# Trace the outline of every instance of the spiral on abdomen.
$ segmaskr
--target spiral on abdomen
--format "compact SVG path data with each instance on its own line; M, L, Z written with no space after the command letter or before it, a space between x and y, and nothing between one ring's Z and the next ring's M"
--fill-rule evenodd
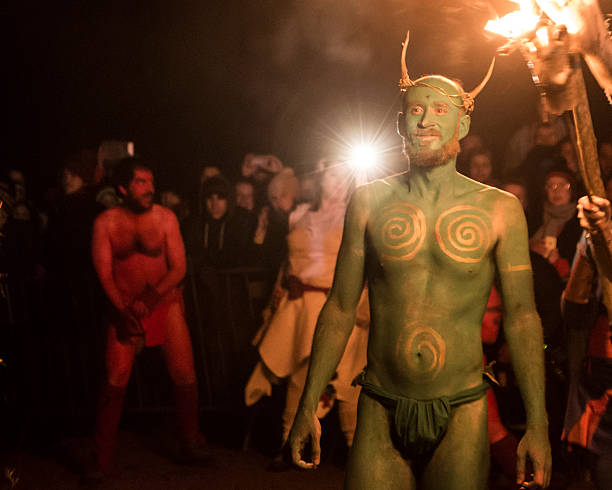
M480 261L491 247L491 223L488 214L477 207L466 205L452 207L441 214L436 223L436 236L438 244L444 253L455 261L466 263L475 263Z
M406 331L400 338L398 344L398 352L399 358L404 359L407 370L410 377L417 377L422 381L430 381L436 378L445 365L446 344L440 334L435 330L429 327L421 327L413 328L407 327Z
M410 260L418 251L422 246L425 236L426 226L424 214L418 207L404 203L399 203L385 207L378 221L378 235L380 239L381 247L381 255L384 259L393 260Z

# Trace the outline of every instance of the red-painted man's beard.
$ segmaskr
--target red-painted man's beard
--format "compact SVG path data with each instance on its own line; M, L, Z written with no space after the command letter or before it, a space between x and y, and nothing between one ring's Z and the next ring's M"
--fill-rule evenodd
M136 197L128 194L125 199L125 203L128 208L132 211L139 214L149 211L153 205L152 194L147 194L142 196Z

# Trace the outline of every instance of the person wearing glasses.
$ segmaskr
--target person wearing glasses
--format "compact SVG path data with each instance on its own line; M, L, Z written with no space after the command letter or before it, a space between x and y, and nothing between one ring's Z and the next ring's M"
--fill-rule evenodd
M541 220L532 228L536 230L530 238L530 249L547 259L555 268L561 278L567 280L570 270L570 266L581 232L576 209L575 182L571 174L566 169L557 169L549 172L545 177L542 210L541 214L535 218Z

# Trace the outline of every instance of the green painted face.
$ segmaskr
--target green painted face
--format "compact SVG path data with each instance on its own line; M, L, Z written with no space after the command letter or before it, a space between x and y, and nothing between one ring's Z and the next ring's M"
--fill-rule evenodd
M455 105L463 103L461 97L448 97L461 94L459 87L451 81L443 77L432 76L422 78L416 81L417 85L408 89L404 97L404 111L398 122L398 128L404 139L404 151L417 166L435 166L444 164L458 153L458 140L468 133L470 119L463 110ZM420 81L430 86L419 85Z

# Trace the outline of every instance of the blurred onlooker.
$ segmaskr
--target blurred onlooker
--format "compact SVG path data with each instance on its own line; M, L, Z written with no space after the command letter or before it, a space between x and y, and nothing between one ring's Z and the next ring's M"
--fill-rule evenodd
M522 165L529 152L536 146L553 147L564 137L568 134L568 129L566 123L561 117L551 116L550 122L537 122L525 125L520 128L513 134L508 143L505 156L504 169L504 175L513 173L516 169Z
M169 190L161 191L160 198L160 203L164 206L173 211L177 217L179 224L183 224L188 217L190 213L188 205L178 192L174 190Z
M469 159L474 152L481 150L485 148L484 142L480 136L475 134L469 134L459 141L461 150L457 157L456 167L459 172L466 175L468 171L467 167Z
M19 169L10 169L0 181L0 201L6 215L6 222L3 231L6 236L5 241L8 259L7 268L11 271L24 277L34 277L36 266L40 259L40 245L41 220L37 210L32 202L27 198L26 181L24 174Z
M264 206L260 211L254 238L254 242L257 246L260 264L269 271L272 276L276 276L281 264L287 253L286 236L289 229L289 213L294 209L299 188L299 183L292 169L286 168L273 178L268 187L267 192L269 205Z
M251 212L255 210L255 203L254 188L253 184L249 181L245 179L241 179L235 183L236 206L244 209Z
M578 457L583 466L589 469L597 489L612 489L612 338L610 330L609 306L605 305L605 290L602 286L603 278L612 279L610 264L610 246L608 239L611 230L610 211L610 201L602 196L584 196L579 199L579 213L581 224L585 232L579 243L570 278L564 293L564 314L568 330L568 366L570 386L565 419L563 439L569 444L569 454ZM609 178L605 185L609 192L611 185Z
M481 149L472 153L468 161L467 174L470 178L487 185L497 185L497 181L493 176L493 172L492 155L490 151L485 149Z
M299 176L299 195L297 201L300 203L308 203L313 201L315 196L315 177L313 173L309 173Z
M96 201L102 205L107 209L117 206L121 203L121 198L112 184L112 175L113 169L122 159L134 156L134 143L130 141L112 140L104 141L99 145L97 152L97 163L93 179L93 185L97 186L96 195Z
M599 141L598 148L598 153L600 166L603 180L605 181L612 176L612 141L604 139Z
M346 165L340 165L331 160L320 160L317 167L315 190L315 199L310 203L300 205L291 212L289 219L289 231L287 235L288 253L287 261L274 292L271 303L263 315L268 319L255 340L262 361L256 368L247 386L245 399L249 404L254 403L263 393L271 394L271 382L278 378L288 378L286 401L282 417L283 444L287 439L306 380L313 337L317 319L332 283L336 259L340 245L347 202L350 189L350 182ZM331 383L337 393L341 429L345 435L348 446L352 444L356 421L359 390L350 383L363 368L366 361L367 332L365 328L370 318L353 329L335 378ZM277 457L268 469L275 471L286 468ZM276 179L283 178L280 173L271 183L271 193L273 198ZM297 182L291 181L292 173L285 178L297 189ZM289 201L280 199L276 202L288 206ZM279 188L287 188L286 182Z
M203 214L194 216L188 226L186 241L189 254L198 270L204 267L219 268L252 264L254 259L253 252L253 236L255 228L255 218L244 210L235 206L232 198L231 185L226 179L220 176L214 176L206 181L202 189L203 207Z
M578 155L572 139L569 136L561 140L558 145L560 157L565 164L567 168L571 173L575 181L576 185L573 193L577 196L581 196L586 194L579 165Z
M223 176L220 170L217 166L208 165L203 167L200 173L199 180L197 189L193 189L196 191L193 198L195 201L195 205L194 207L195 211L198 215L202 215L204 212L205 204L203 194L205 183L213 177Z
M104 344L102 332L98 323L104 309L104 296L95 274L91 257L91 242L93 223L97 215L106 208L97 202L92 184L97 164L95 151L84 150L67 157L62 164L59 176L61 194L49 209L48 226L43 237L43 265L45 273L45 310L49 327L46 342L46 362L54 365L55 376L49 388L56 395L57 410L84 409L93 410L97 393L97 385L102 373L100 362L103 357L99 347Z
M200 183L203 184L209 179L213 177L222 175L222 174L219 168L215 166L206 166L202 169L200 177Z
M574 180L570 173L566 170L561 169L549 172L546 176L544 187L544 197L541 216L532 216L533 220L538 220L539 225L536 232L530 238L530 246L531 250L546 258L557 270L561 278L567 279L570 271L570 264L573 257L576 245L580 237L581 231L577 217L576 202L576 197L573 190Z
M514 195L518 199L522 206L524 211L526 212L528 207L528 198L529 198L525 184L521 180L517 179L506 179L500 186L501 189Z
M45 268L51 271L53 275L60 277L73 274L78 277L80 273L88 271L93 274L90 249L92 225L97 214L103 210L104 206L96 201L94 191L91 186L96 169L96 154L92 151L84 150L68 157L63 163L60 175L61 196L49 213L49 222L47 232L45 236Z
M244 159L241 166L241 174L242 178L249 180L253 183L254 187L255 201L255 209L260 209L267 203L267 187L272 178L283 169L283 163L275 155L258 155L250 153L245 155Z

